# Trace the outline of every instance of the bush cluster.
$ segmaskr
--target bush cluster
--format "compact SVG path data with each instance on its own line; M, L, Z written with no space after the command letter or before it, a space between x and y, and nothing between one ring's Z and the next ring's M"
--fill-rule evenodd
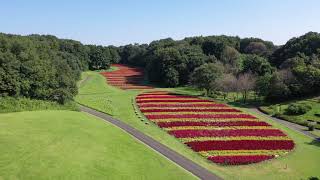
M286 114L291 115L301 115L306 113L312 109L312 107L308 105L304 104L291 103L293 104L289 104L287 109L286 110Z

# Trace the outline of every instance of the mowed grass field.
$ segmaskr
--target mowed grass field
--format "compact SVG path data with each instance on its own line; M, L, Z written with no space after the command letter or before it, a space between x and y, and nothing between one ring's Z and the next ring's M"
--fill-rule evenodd
M308 179L309 177L316 176L320 177L320 168L318 164L320 161L320 144L315 142L311 139L299 133L251 112L246 109L240 109L252 114L266 121L287 133L296 143L296 148L290 153L283 157L264 162L257 164L238 166L225 166L217 165L207 160L191 150L182 143L159 128L154 123L145 124L146 120L142 122L135 114L132 102L137 94L141 93L141 91L124 91L108 85L106 82L105 78L96 72L87 72L83 74L83 79L89 78L82 85L79 90L79 94L76 98L77 102L110 114L119 119L127 123L171 148L218 175L226 179ZM156 89L159 90L166 90L177 91L181 93L187 94L189 93L188 89ZM194 91L190 91L190 93L195 93Z
M64 179L68 180L75 179L161 179L197 179L192 175L173 163L164 157L146 146L118 128L101 120L84 113L71 111L34 111L30 112L25 112L0 114L0 180L5 179Z
M279 104L276 104L268 106L262 106L261 109L268 113L272 115L278 113L279 113L282 118L295 123L303 125L307 125L308 124L307 120L311 120L319 123L315 126L320 129L320 116L315 115L320 113L320 97L316 97L318 98L313 98L288 102L283 103ZM287 115L285 110L289 107L287 106L291 103L302 104L309 105L311 108L311 110L304 114L300 115Z

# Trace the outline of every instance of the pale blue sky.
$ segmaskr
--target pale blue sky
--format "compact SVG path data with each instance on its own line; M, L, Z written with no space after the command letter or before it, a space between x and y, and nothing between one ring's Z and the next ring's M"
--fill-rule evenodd
M52 34L62 38L70 38L75 39L87 44L120 45L131 43L148 43L153 40L169 37L176 39L181 39L187 36L212 35L218 35L222 34L231 35L238 35L241 37L259 37L266 40L270 40L277 44L283 44L291 37L301 35L309 31L315 31L320 32L320 0L104 0L54 0L50 1L42 0L9 0L0 2L0 32L19 34L30 34L34 33L45 34Z

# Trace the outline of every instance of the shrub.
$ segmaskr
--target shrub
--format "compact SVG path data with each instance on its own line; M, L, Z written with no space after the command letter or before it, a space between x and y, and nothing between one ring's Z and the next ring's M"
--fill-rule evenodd
M289 104L288 108L286 110L286 114L291 115L301 115L306 113L311 110L311 106L305 104L301 104L291 103L293 104Z

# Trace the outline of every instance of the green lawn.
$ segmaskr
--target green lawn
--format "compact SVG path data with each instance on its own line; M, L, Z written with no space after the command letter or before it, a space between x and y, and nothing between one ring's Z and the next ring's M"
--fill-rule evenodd
M63 111L34 111L32 112L25 112L0 114L0 179L92 179L195 179L195 177L156 152L136 140L128 134L112 125L81 112Z
M287 102L279 104L276 104L268 106L262 106L261 109L268 113L274 115L272 114L281 113L277 116L279 116L282 118L295 123L303 125L307 125L307 120L312 120L320 123L320 117L319 117L314 114L319 113L320 115L320 99L318 98L309 98L311 99L300 100ZM286 115L285 111L290 103L306 104L311 106L313 108L305 114L301 115ZM320 128L320 124L319 124L315 127Z
M226 179L306 179L312 176L316 176L320 177L320 168L318 165L320 161L320 145L314 142L309 138L297 132L291 130L279 124L275 123L268 119L265 120L277 127L288 133L289 136L294 139L296 146L295 150L287 155L287 156L257 164L240 166L221 166L210 162L188 148L176 139L165 132L152 123L145 124L146 120L142 121L135 115L132 103L133 98L142 91L124 91L108 85L107 86L105 78L95 72L86 72L83 76L84 78L90 75L90 80L83 84L79 90L79 94L75 99L80 103L86 105L107 113L111 114L116 117L138 129L162 143L168 146L192 160L220 176ZM164 90L170 90L188 94L198 94L200 93L191 88L179 88L175 89L161 89Z

